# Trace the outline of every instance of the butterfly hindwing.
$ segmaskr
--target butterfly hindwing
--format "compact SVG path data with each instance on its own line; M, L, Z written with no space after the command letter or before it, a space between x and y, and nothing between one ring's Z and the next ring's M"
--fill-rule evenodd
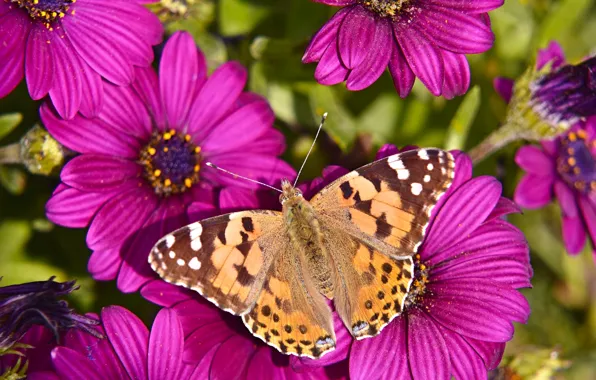
M185 226L165 236L155 245L149 257L149 262L152 267L165 281L195 290L222 309L238 315L248 311L255 301L264 283L266 274L275 256L281 249L276 239L283 230L282 219L278 211L250 211L238 212L211 218Z
M288 243L285 249L277 256L268 273L262 290L252 310L243 316L243 320L248 329L255 335L270 345L275 346L281 353L317 358L334 349L336 341L333 326L331 311L325 302L324 297L316 290L312 281L305 273L290 244L288 237L282 236Z

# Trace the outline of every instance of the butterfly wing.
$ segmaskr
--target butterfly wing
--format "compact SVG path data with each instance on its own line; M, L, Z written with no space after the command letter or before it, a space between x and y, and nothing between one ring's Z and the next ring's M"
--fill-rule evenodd
M267 276L262 290L252 310L243 317L244 323L253 334L283 353L317 358L330 351L335 350L336 340L333 328L332 314L323 297L316 289L310 277L305 271L299 257L291 247L289 236L280 236L287 244L287 249L281 250L272 265Z
M310 201L327 233L326 248L336 266L335 293L334 301L338 312L348 328L357 339L376 335L391 319L400 314L409 291L414 270L412 258L423 240L432 210L441 196L445 193L453 181L455 164L453 156L448 152L437 149L421 149L403 152L374 162L349 173L327 186Z
M167 282L189 288L198 292L221 309L237 315L248 312L261 292L267 271L281 248L277 237L283 233L283 219L280 212L272 211L255 210L228 214L211 218L185 226L165 236L156 243L149 256L149 262L152 268L156 272Z

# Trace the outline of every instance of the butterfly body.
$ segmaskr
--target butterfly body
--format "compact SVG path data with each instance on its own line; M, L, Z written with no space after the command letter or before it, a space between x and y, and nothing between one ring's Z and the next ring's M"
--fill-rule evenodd
M357 339L375 336L393 319L401 314L415 274L413 257L422 242L434 206L452 183L454 175L454 159L450 153L437 149L419 149L394 155L352 171L328 185L309 201L305 200L299 190L286 181L282 182L282 211L252 210L222 215L191 224L163 237L152 250L148 260L152 268L166 281L195 290L223 310L239 316L252 334L283 353L317 358L334 349L336 341L331 310L325 299L332 299L336 311L351 334Z

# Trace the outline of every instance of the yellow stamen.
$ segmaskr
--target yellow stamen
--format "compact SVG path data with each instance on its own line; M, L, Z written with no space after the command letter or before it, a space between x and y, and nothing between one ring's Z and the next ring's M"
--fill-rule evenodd
M194 166L194 172L199 172L200 168L200 164L199 166L198 164Z
M573 148L571 147L570 146L567 150L567 152L569 155L573 155L575 152Z
M573 157L569 157L567 161L570 166L575 166L576 162L576 159Z
M153 172L153 173L155 177L159 177L161 174L162 173L161 170L157 169Z
M191 140L191 136L188 134L186 134L184 138L186 142L189 142Z
M169 150L169 148L168 147L164 147L163 150L163 152L168 152Z
M577 131L577 134L580 139L586 139L587 136L586 131L582 130L578 130L580 131Z
M186 178L184 181L185 186L189 188L192 186L192 180L190 178Z
M171 186L172 183L170 179L165 179L164 184L167 187Z
M201 148L202 147L198 146L196 147L195 148L195 153L197 154L201 152Z
M171 139L172 135L171 133L167 132L163 134L163 139L166 140L166 141Z
M151 147L148 148L148 153L153 156L154 155L155 155L157 151L156 150L155 148Z
M573 171L575 175L579 175L581 172L580 168L578 167L574 167Z
M573 142L577 140L577 136L576 135L574 132L570 132L568 136L569 140Z

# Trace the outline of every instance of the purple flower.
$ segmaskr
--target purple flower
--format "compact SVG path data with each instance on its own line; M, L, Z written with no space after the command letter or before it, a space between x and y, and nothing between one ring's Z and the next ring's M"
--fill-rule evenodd
M457 378L485 378L487 370L495 368L499 364L505 344L513 335L513 322L526 322L530 311L526 299L515 289L530 286L532 271L529 262L529 252L523 233L499 217L519 210L512 202L501 197L501 186L495 178L486 176L472 178L470 158L460 153L456 159L456 174L454 182L446 196L442 198L432 218L428 234L415 260L416 264L415 278L402 315L394 320L378 337L353 342L350 351L350 379L368 378L374 373L375 377L396 379Z
M514 199L520 206L531 209L540 208L551 202L554 198L558 199L562 214L562 233L565 246L568 252L572 254L578 253L584 248L587 236L591 242L594 254L596 255L596 117L591 117L584 123L579 123L567 133L554 140L543 140L540 147L531 145L523 147L517 152L515 159L517 164L527 172L516 188Z
M336 331L338 342L336 351L328 354L319 360L302 363L295 358L283 355L250 334L239 318L219 309L196 293L167 283L161 280L154 280L143 287L140 294L150 301L162 306L166 306L174 309L180 318L184 335L186 338L182 357L185 363L198 363L204 374L204 378L269 379L288 378L296 379L311 378L341 378L347 373L345 360L351 338L337 316L334 321L336 327L341 326L341 330Z
M536 66L537 72L530 78L522 77L518 85L522 87L518 90L520 99L516 99L524 108L528 104L538 117L552 126L563 125L567 128L580 120L590 116L596 114L596 57L588 59L577 65L567 64L562 48L558 43L553 41L544 49L538 51ZM494 82L495 89L508 103L512 100L516 83L511 79L497 77ZM524 98L529 95L529 99ZM550 67L546 65L550 63Z
M43 326L35 325L30 328L18 342L21 348L16 347L12 350L19 352L19 354L10 354L2 355L2 351L0 348L0 377L8 371L16 367L19 359L21 360L21 369L26 364L27 379L31 380L42 379L51 379L55 378L50 356L51 350L59 343L54 338L54 334L51 330Z
M417 76L433 95L442 95L448 99L466 92L469 86L470 78L469 66L465 54L481 53L491 49L494 39L487 13L503 5L503 0L373 0L369 1L353 0L313 0L332 6L343 6L313 38L303 58L304 63L319 62L314 76L320 84L331 85L346 81L348 90L362 90L375 82L388 67L398 93L402 97L407 97Z
M58 298L66 296L76 289L74 280L62 283L53 281L54 276L47 281L43 281L0 287L0 347L0 352L9 349L16 343L35 325L44 326L52 332L57 341L60 333L72 328L80 329L89 333L96 332L89 326L96 325L95 321L77 314L69 307L67 302Z
M101 311L101 326L96 329L107 337L102 340L89 335L74 331L70 332L66 335L64 344L53 349L51 353L51 360L58 378L67 379L83 378L88 379L125 379L154 380L205 378L206 369L200 366L185 364L182 360L184 337L180 320L173 310L163 309L157 314L150 332L139 318L125 308L118 306L108 306Z
M90 118L99 112L105 100L102 78L117 85L128 86L134 78L135 67L148 67L153 60L152 46L162 41L163 29L158 18L140 4L152 1L150 0L0 0L0 99L11 92L25 76L30 95L35 100L41 99L48 93L59 115L70 120L79 111Z
M213 214L216 210L217 201L214 189L232 187L224 192L229 196L259 186L247 181L239 181L205 165L208 161L239 174L272 183L283 177L293 178L295 172L289 165L277 157L285 148L283 135L272 127L274 114L265 100L254 94L242 92L246 81L246 70L234 61L220 66L208 79L205 59L188 33L175 33L166 44L160 64L159 78L151 68L137 68L135 82L128 88L105 84L104 108L96 118L90 119L78 115L69 121L60 120L48 104L41 106L41 117L48 130L61 144L81 154L70 161L61 172L61 183L46 206L47 217L55 223L74 229L90 225L86 243L93 252L87 269L98 280L118 279L118 288L125 292L135 291L147 280L156 277L147 262L148 252L159 237L196 219ZM192 210L186 208L194 202Z

